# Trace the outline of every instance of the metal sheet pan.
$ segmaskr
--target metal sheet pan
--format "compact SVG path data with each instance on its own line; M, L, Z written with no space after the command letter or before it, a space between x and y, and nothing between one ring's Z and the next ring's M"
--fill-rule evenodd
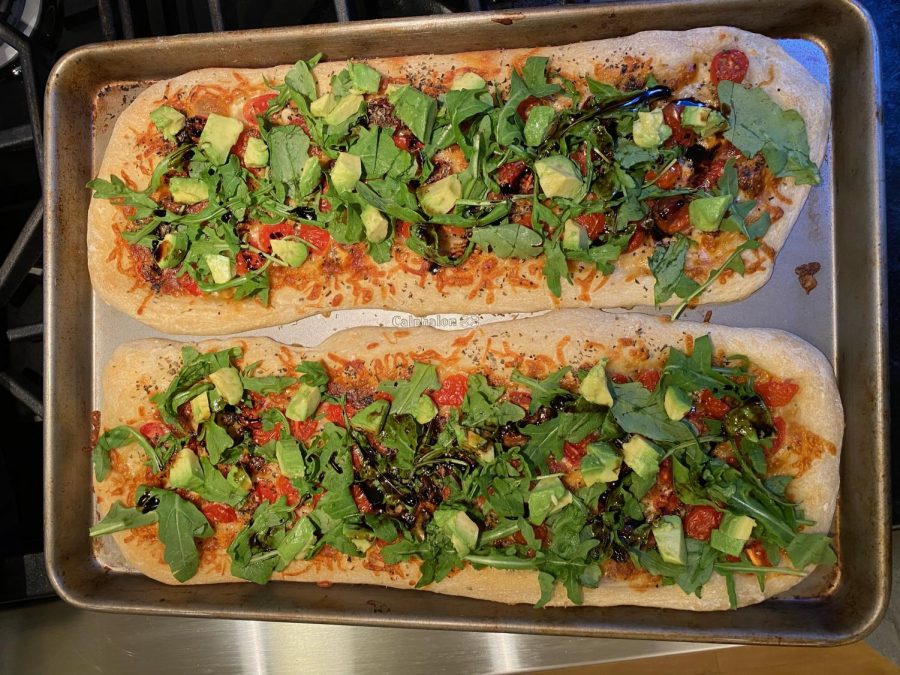
M890 581L889 548L885 309L883 283L884 235L877 41L866 12L848 0L802 0L786 6L779 0L701 0L694 2L644 2L522 12L485 13L169 38L86 47L70 53L57 64L48 84L46 107L47 146L45 247L46 283L45 401L46 551L50 577L60 596L80 607L101 610L232 618L571 635L752 643L835 644L856 640L874 628L885 609ZM836 527L840 534L840 571L821 571L789 595L735 612L706 614L632 607L535 610L527 606L505 606L476 600L369 587L290 584L168 587L120 568L104 550L94 550L85 533L94 513L89 484L89 413L99 404L98 376L107 357L119 342L159 334L106 307L92 295L86 267L85 218L90 195L83 187L98 164L116 114L150 81L209 66L255 67L290 62L323 51L330 59L555 44L623 35L651 28L678 30L725 23L775 37L833 91L833 137L823 168L823 185L813 190L766 287L744 302L713 308L713 322L783 328L817 345L835 363L847 415L841 495ZM284 342L317 343L336 330L357 325L409 325L418 320L399 312L344 311L258 332ZM819 286L809 296L802 292L793 270L797 264L820 261ZM450 329L502 317L438 315L425 320ZM699 320L707 307L686 317ZM99 564L97 554L113 567Z

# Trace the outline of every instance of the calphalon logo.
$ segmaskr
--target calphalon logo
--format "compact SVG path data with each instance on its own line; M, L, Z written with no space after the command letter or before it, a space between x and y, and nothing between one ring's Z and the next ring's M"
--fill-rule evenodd
M422 317L403 315L394 315L391 320L391 326L397 328L409 328L425 326L444 329L469 328L476 326L478 322L476 318L472 316L434 315Z

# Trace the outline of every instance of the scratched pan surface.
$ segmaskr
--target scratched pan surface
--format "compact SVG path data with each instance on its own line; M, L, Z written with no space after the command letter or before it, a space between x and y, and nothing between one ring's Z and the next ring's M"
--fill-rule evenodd
M696 1L692 2L635 3L509 13L484 13L157 39L86 47L64 56L49 80L46 104L47 148L45 246L46 281L45 470L46 553L50 576L61 597L78 606L97 610L271 620L714 642L832 644L856 640L876 626L885 608L890 581L883 271L884 240L877 48L873 27L862 10L846 0L803 0L786 6L781 0ZM834 529L839 533L839 566L817 572L788 595L730 613L697 613L629 607L536 610L469 599L365 586L318 586L286 583L169 587L129 571L107 546L93 547L85 533L94 516L87 445L90 411L100 406L99 376L111 352L124 341L163 335L107 307L92 294L86 268L85 225L89 194L83 187L98 165L117 114L150 82L205 66L258 67L290 62L323 51L330 59L565 43L624 35L648 29L684 29L710 25L733 25L779 38L783 46L834 93L832 140L822 169L823 185L813 189L766 286L746 301L689 311L685 319L701 320L710 308L712 323L780 328L795 333L820 348L836 366L847 417L840 502ZM316 344L337 330L360 325L410 326L422 322L451 330L508 317L443 315L417 318L396 311L341 311L254 333L290 343ZM806 262L820 262L817 289L806 295L793 269Z

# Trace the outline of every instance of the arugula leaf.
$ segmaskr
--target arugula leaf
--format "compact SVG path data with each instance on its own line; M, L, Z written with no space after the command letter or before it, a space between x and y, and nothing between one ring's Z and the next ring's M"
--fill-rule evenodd
M561 283L562 278L571 283L571 276L568 267L566 256L563 252L559 241L548 237L544 241L544 258L543 274L547 282L549 290L557 298L561 297L562 290Z
M313 522L307 517L302 517L287 532L276 548L278 560L274 570L283 571L295 558L305 559L314 549L316 542L315 528Z
M194 538L207 538L213 535L214 531L201 511L190 502L182 498L175 492L159 488L150 488L149 493L160 501L155 512L158 516L159 537L164 546L164 559L169 566L175 579L181 582L186 581L195 575L199 565L199 554Z
M413 133L421 142L426 143L430 140L438 105L434 99L409 85L405 85L389 93L389 100L394 106L394 111L396 115Z
M521 259L537 257L544 251L543 247L544 239L540 233L522 225L510 222L506 222L501 224L472 228L470 239L483 250L492 252L500 258L517 258Z
M109 453L112 449L117 449L135 443L143 450L149 461L153 473L159 473L164 467L161 456L145 437L136 430L128 426L121 425L107 431L102 434L92 452L92 459L96 481L103 481L108 475L111 468Z
M365 170L366 179L380 178L386 175L399 176L406 174L412 166L413 161L410 153L402 151L393 141L390 130L380 127L375 127L368 129L360 129L356 142L350 146L348 152L360 157Z
M89 529L89 533L91 537L101 536L129 529L146 526L157 522L158 514L156 510L145 513L138 507L127 507L120 501L116 501L102 520Z
M483 427L496 428L510 422L521 420L525 414L524 410L519 406L508 401L498 402L504 392L503 387L493 387L489 385L485 376L480 374L469 374L467 381L466 394L460 408L462 415L462 424L471 427Z
M273 376L255 377L249 374L256 368L251 366L244 371L241 375L241 380L245 390L263 394L270 394L279 393L297 382L296 378L285 376Z
M831 565L836 563L837 559L831 545L831 538L821 534L805 533L799 533L792 540L785 551L792 564L800 570L810 565Z
M384 446L396 451L392 464L403 470L412 470L414 465L414 458L417 445L417 431L415 419L410 415L391 415L387 419L379 439Z
M285 77L285 83L292 89L299 94L310 100L315 99L317 95L315 79L311 72L309 63L299 59L295 64L288 72Z
M452 90L446 93L444 100L444 109L452 125L456 139L462 146L466 143L460 127L462 123L471 118L493 109L492 103L483 100L483 92L468 89L466 90Z
M230 570L232 575L262 585L268 582L273 571L284 559L279 555L278 546L284 542L286 526L293 516L293 508L286 503L286 499L283 495L274 503L263 501L256 509L246 528L240 531L226 550L232 561ZM287 547L281 551L287 556Z
M619 426L627 433L637 434L656 441L678 442L692 440L694 436L688 426L683 422L670 420L663 406L661 391L651 392L638 382L631 382L622 384L613 383L614 401L611 412Z
M778 177L792 177L797 184L819 184L821 179L817 167L810 159L806 125L801 115L795 110L782 110L762 88L748 88L724 79L718 86L718 95L723 108L727 106L730 129L725 132L724 137L731 142L747 157L752 157L761 151L770 170Z
M691 240L677 233L674 238L667 247L658 246L649 260L649 267L655 278L654 295L654 300L657 305L662 304L672 296L684 275L684 264Z
M234 446L234 441L228 433L223 427L216 423L215 419L211 417L204 424L204 442L211 461L215 464L219 463L224 452L228 449Z
M298 126L291 125L274 126L269 132L268 141L270 152L270 172L273 180L285 183L295 183L300 179L308 154L310 143L309 139Z
M376 180L368 183L358 182L356 186L356 192L363 201L373 206L379 210L396 218L413 223L420 223L423 219L413 208L402 204L399 200L402 194L401 189L408 197L412 196L405 184L401 184L397 181L385 181L378 186L382 188L380 192L374 189L377 184Z
M744 264L741 256L744 251L756 249L760 246L760 242L754 238L746 241L739 245L722 266L711 271L707 279L703 284L699 285L694 284L696 287L692 291L683 294L679 293L680 297L683 297L683 301L676 307L671 316L674 321L688 306L693 300L701 295L728 269L734 270L739 274L743 275L744 271ZM677 288L677 292L683 289Z
M227 504L231 506L238 506L246 497L249 491L237 485L234 480L230 480L221 474L209 459L202 456L199 460L203 473L203 485L195 491L203 498L209 501ZM231 467L231 474L235 473L238 469Z
M540 424L528 424L521 429L521 433L529 437L529 441L525 447L524 454L532 464L542 470L546 469L547 458L551 453L554 457L561 458L564 442L576 443L580 442L590 434L601 426L603 422L603 416L593 412L581 413L574 413L564 412Z
M548 83L546 75L546 68L549 58L547 57L529 57L526 61L522 70L522 74L525 84L532 95L538 98L543 98L558 93L561 89L560 85Z
M299 379L301 382L313 387L319 387L320 389L327 386L330 380L328 373L321 361L303 361L295 367L296 372L302 373Z
M380 74L374 69L366 64L357 62L350 62L347 67L351 88L351 93L357 93L361 94L370 93L376 93L379 89L381 78Z
M571 396L570 392L560 386L565 376L571 371L571 367L566 366L549 375L544 380L539 380L527 377L517 370L514 370L510 378L512 382L524 385L531 390L531 399L529 407L529 413L535 413L541 406L548 405L559 396Z
M416 362L409 380L387 381L381 382L378 386L378 390L392 395L390 414L394 415L413 414L420 397L426 390L436 390L440 388L440 382L434 365Z

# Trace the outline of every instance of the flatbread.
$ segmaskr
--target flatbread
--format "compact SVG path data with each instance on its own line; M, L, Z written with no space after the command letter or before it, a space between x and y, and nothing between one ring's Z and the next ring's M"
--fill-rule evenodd
M805 531L827 533L831 527L838 491L840 450L844 424L842 408L831 366L819 351L792 335L776 330L740 329L686 322L671 323L666 320L633 314L611 314L581 308L513 322L495 323L462 332L448 332L425 327L408 330L358 328L338 333L314 349L286 347L264 338L202 342L197 348L205 352L237 345L244 349L246 363L262 361L259 374L280 374L297 361L322 359L329 368L341 367L352 359L362 359L360 370L381 377L414 360L436 363L439 373L486 370L502 381L515 368L526 371L537 363L549 368L609 358L610 373L659 366L671 345L688 351L694 337L710 334L716 353L748 355L753 366L800 386L795 398L778 412L787 422L788 435L769 470L795 475L787 497L802 504L806 517L817 523ZM148 395L165 387L180 365L180 343L161 340L147 340L121 345L108 363L103 378L102 428L149 420ZM703 589L702 598L686 595L676 586L661 586L648 574L636 579L603 578L597 589L585 589L584 604L599 606L624 604L697 610L715 610L729 607L724 578L715 575ZM412 588L418 576L415 564L385 565L374 546L365 560L321 553L311 561L295 561L275 580L382 585L397 588ZM534 603L540 596L535 572L472 568L467 567L426 590L508 603ZM99 513L104 514L116 499L131 504L137 487L146 477L143 454L133 445L111 452L113 471L105 481L94 484ZM174 583L153 525L113 535L130 567L164 583ZM236 531L220 524L214 538L202 541L200 570L186 583L213 583L239 581L229 575L230 561L225 551ZM801 578L770 574L763 594L752 575L736 575L739 605L747 605L793 587ZM571 604L559 588L552 605Z
M476 313L530 312L557 307L626 307L653 304L653 277L646 266L653 245L645 245L620 257L615 272L607 277L571 263L575 284L563 283L562 297L553 298L542 275L542 258L524 261L504 259L479 251L461 266L429 274L426 262L405 248L406 260L377 265L369 259L353 280L312 258L303 265L302 282L273 289L269 308L256 301L237 302L225 297L155 294L136 277L117 233L128 223L119 207L109 201L94 198L89 208L87 233L89 270L95 292L110 305L164 332L180 334L222 334L288 323L309 315L335 309L368 307L401 310L422 315L438 311ZM796 109L805 120L812 161L818 165L824 157L830 120L830 108L825 88L772 39L732 28L712 27L680 32L651 31L621 38L533 49L501 49L463 54L376 58L365 61L383 75L383 82L409 82L430 91L447 90L455 72L473 70L502 90L508 86L510 67L520 67L528 56L549 56L549 67L571 77L589 74L599 80L632 87L652 70L659 82L672 84L678 96L711 100L716 95L708 74L711 57L724 49L739 48L749 56L750 66L745 83L763 88L783 109ZM264 81L282 82L289 65L256 70L220 68L196 71L151 85L118 117L97 175L125 175L143 186L161 154L140 150L140 137L149 131L149 113L159 105L192 98L191 114L214 112L239 116L244 102L269 90ZM772 224L759 250L745 252L746 275L726 274L702 296L702 302L727 302L747 297L771 276L775 255L782 248L811 188L782 178L759 197L768 209L781 209L784 215ZM328 92L330 77L344 67L344 62L322 62L314 70L320 93ZM697 269L711 269L723 263L727 253L712 260L692 252L688 258Z

